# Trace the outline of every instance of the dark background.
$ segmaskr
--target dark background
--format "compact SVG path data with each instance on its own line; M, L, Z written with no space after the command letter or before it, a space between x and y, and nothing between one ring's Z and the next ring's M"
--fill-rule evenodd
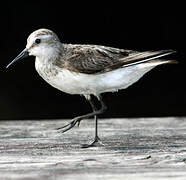
M27 38L30 33L39 28L48 28L54 31L58 35L62 42L68 43L93 44L97 44L121 48L139 50L176 49L178 53L167 58L177 59L180 63L177 65L166 65L157 67L147 74L137 83L125 90L120 91L117 93L108 93L104 94L105 101L108 106L108 111L101 117L133 117L156 116L185 116L186 99L185 74L185 35L186 31L185 24L185 15L181 4L175 4L170 2L166 4L159 3L155 1L148 4L144 4L135 2L127 3L109 2L91 1L84 3L69 2L69 3L50 1L45 1L32 3L24 1L21 3L8 3L1 6L0 14L1 22L1 39L0 46L1 50L0 75L0 119L20 119L69 118L89 112L90 110L89 106L85 99L77 95L69 95L53 88L40 78L35 70L34 61L34 57L30 57L17 64L8 70L5 70L5 66L22 50L25 48Z

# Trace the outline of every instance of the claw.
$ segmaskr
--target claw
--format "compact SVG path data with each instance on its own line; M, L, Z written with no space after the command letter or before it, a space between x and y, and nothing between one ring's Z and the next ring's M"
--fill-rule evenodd
M77 118L74 119L74 120L64 126L61 127L56 129L57 130L61 130L62 129L61 133L62 132L63 133L71 129L72 128L78 123L78 127L80 124L81 119Z
M80 125L81 119L80 121L79 119L77 126L78 124L78 128Z
M66 127L71 123L69 123L64 126L57 128L55 129L58 130L62 129Z
M69 130L75 126L76 125L72 125L67 128L61 131L63 133Z

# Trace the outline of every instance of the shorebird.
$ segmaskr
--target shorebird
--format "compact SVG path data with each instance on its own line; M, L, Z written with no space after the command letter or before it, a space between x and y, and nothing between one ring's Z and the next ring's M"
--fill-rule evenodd
M30 55L36 57L35 62L35 68L41 77L52 86L66 93L83 95L89 102L92 108L92 112L81 116L76 117L68 124L57 129L65 133L76 125L79 125L82 119L86 119L93 116L95 120L95 135L94 140L92 143L82 146L86 148L87 147L98 146L101 142L98 133L98 121L97 116L106 110L106 106L102 99L101 94L107 92L114 92L123 89L125 89L137 81L146 73L155 67L155 66L167 63L174 63L175 61L160 59L158 59L176 52L172 50L167 50L149 51L139 52L131 50L127 50L104 46L96 45L65 44L61 43L57 35L52 31L48 29L39 29L30 34L28 38L26 47L11 63L7 65L7 68L17 61ZM92 98L94 95L100 103L101 108L97 108Z

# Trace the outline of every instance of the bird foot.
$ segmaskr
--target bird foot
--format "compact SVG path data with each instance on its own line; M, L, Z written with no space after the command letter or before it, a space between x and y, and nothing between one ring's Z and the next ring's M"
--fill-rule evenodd
M97 135L94 140L94 141L89 144L85 144L81 145L81 148L85 148L94 147L103 147L104 145L101 141L99 137Z
M64 126L61 127L56 129L57 130L61 130L62 134L63 133L69 130L75 126L77 124L79 126L82 119L79 117L74 118L70 123L69 123Z

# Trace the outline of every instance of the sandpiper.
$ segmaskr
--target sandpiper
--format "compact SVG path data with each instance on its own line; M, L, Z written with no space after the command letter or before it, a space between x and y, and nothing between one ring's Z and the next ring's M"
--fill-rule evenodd
M39 29L30 34L28 38L26 47L11 63L7 65L7 68L15 62L30 55L36 57L35 62L35 67L40 76L52 86L64 92L71 94L79 94L84 96L89 102L93 111L85 115L76 117L68 124L57 129L65 133L77 124L79 125L82 119L86 119L93 116L95 120L95 137L93 142L82 147L87 147L96 146L101 144L100 138L98 136L98 121L97 116L106 110L106 106L102 99L101 94L107 92L113 92L121 89L125 89L137 81L146 73L156 66L167 63L174 63L175 61L160 59L162 57L173 53L176 51L170 50L148 51L140 52L97 45L79 45L61 43L57 35L52 31L48 29ZM100 103L101 107L98 110L92 98L94 95Z

